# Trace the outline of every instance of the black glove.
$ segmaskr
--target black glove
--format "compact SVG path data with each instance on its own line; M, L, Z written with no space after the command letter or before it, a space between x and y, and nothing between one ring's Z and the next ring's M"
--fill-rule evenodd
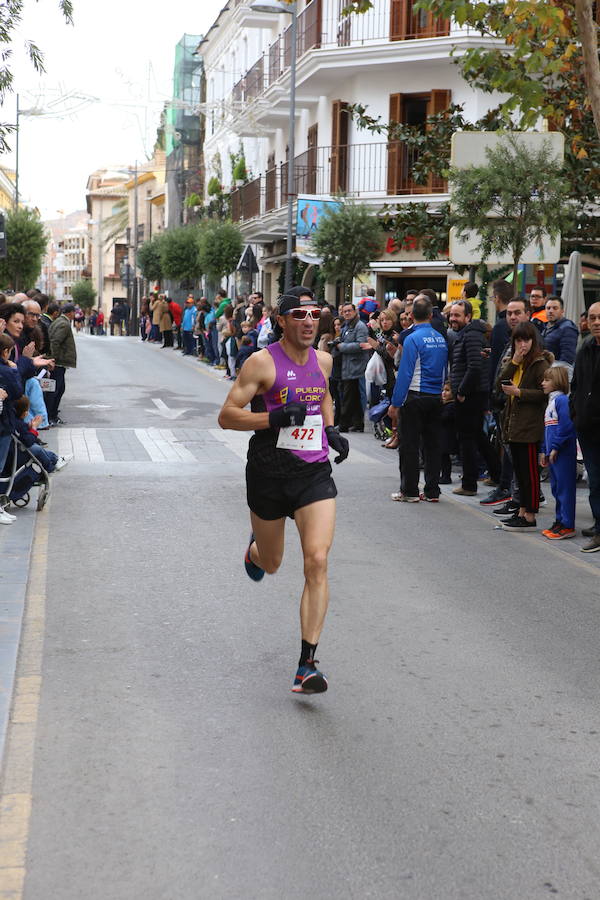
M269 416L269 424L271 428L278 428L302 425L306 417L306 406L297 402L292 402L270 411Z
M345 460L349 454L349 441L337 431L334 426L328 426L324 429L327 436L329 446L335 451L339 453L334 462L338 464Z

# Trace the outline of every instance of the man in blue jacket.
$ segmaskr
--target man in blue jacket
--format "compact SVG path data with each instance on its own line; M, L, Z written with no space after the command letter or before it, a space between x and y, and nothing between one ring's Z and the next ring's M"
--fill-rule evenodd
M546 307L547 323L544 328L543 335L544 349L554 354L556 364L561 363L567 366L570 375L572 374L576 353L579 334L576 325L564 316L564 306L562 298L554 296L549 296L546 301Z
M421 499L431 502L438 502L440 493L439 482L441 459L441 395L447 367L448 349L445 337L431 326L432 304L428 297L420 293L414 300L412 313L414 322L413 330L406 338L389 411L393 422L397 424L399 407L403 409L400 418L400 444L401 490L399 499L405 502L417 502ZM425 486L423 494L419 496L419 451L421 438L423 442Z
M194 301L193 295L190 294L186 299L183 313L182 322L183 355L194 355L196 350L193 332L197 314L197 310Z

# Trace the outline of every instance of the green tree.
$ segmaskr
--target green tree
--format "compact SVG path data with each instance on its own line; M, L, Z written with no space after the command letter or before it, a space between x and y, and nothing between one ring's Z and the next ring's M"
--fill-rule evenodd
M74 302L78 304L83 309L90 309L94 306L97 293L91 281L87 279L83 279L73 283L71 290L71 296Z
M200 260L203 271L213 280L219 281L233 272L243 251L243 240L239 228L231 222L212 221L207 223L201 232L200 243Z
M317 255L322 258L321 268L329 281L341 281L345 297L349 298L353 278L368 269L370 263L382 254L385 246L385 236L380 223L364 206L347 201L337 209L327 209L314 235L313 244Z
M163 275L161 252L161 247L164 235L158 235L145 242L138 248L137 255L137 263L143 277L148 281L161 282Z
M35 212L27 208L21 208L8 213L6 217L6 231L7 253L6 258L0 260L0 282L5 285L9 285L16 291L26 290L33 287L41 271L43 258L48 240L43 224Z
M13 90L14 76L9 66L10 59L12 52L11 45L14 38L14 33L21 21L25 5L25 0L10 0L0 4L0 105L4 104L7 94ZM39 48L33 41L27 40L25 44L26 51L36 71L41 74L45 71L43 54ZM15 126L7 123L0 123L0 153L6 152L10 149L7 143L7 135L15 130ZM73 24L73 6L71 0L58 0L59 7L67 23Z
M197 281L203 273L199 250L199 230L197 226L189 225L165 231L161 237L159 245L160 266L163 275L167 278L179 281L186 279Z
M491 255L504 255L509 251L513 262L513 284L517 283L518 266L526 246L533 242L539 245L546 234L553 238L558 236L571 215L568 205L568 192L561 166L552 154L549 142L545 142L539 150L531 150L515 136L507 136L500 140L495 148L486 150L487 164L450 170L452 211L451 220L460 241L472 230L478 234L481 261L485 262Z
M104 246L109 249L122 235L124 235L129 224L129 206L127 194L118 198L114 204L112 214L102 221L101 230L102 230Z

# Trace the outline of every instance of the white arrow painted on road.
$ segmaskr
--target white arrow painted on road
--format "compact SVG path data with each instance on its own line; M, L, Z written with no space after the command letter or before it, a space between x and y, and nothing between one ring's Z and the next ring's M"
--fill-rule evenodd
M187 408L174 410L169 408L160 398L151 398L157 409L148 409L145 411L152 414L156 414L168 419L173 420L177 418L189 410Z

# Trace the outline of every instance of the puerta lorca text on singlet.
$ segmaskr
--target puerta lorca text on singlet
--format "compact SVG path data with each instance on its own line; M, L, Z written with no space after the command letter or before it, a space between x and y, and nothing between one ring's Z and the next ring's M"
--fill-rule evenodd
M253 412L272 410L293 402L300 403L306 407L307 417L322 416L321 407L327 392L327 384L318 362L316 351L311 346L306 365L299 365L288 357L278 341L265 349L271 354L275 367L275 377L272 387L262 395L257 395L250 404ZM280 432L276 429L257 430L249 442L248 463L254 467L267 469L269 474L276 477L300 474L314 464L325 463L329 466L328 457L329 447L324 428L321 423L321 449L310 450L282 449L276 446ZM300 438L311 431L301 426L297 431L292 427L292 433Z

